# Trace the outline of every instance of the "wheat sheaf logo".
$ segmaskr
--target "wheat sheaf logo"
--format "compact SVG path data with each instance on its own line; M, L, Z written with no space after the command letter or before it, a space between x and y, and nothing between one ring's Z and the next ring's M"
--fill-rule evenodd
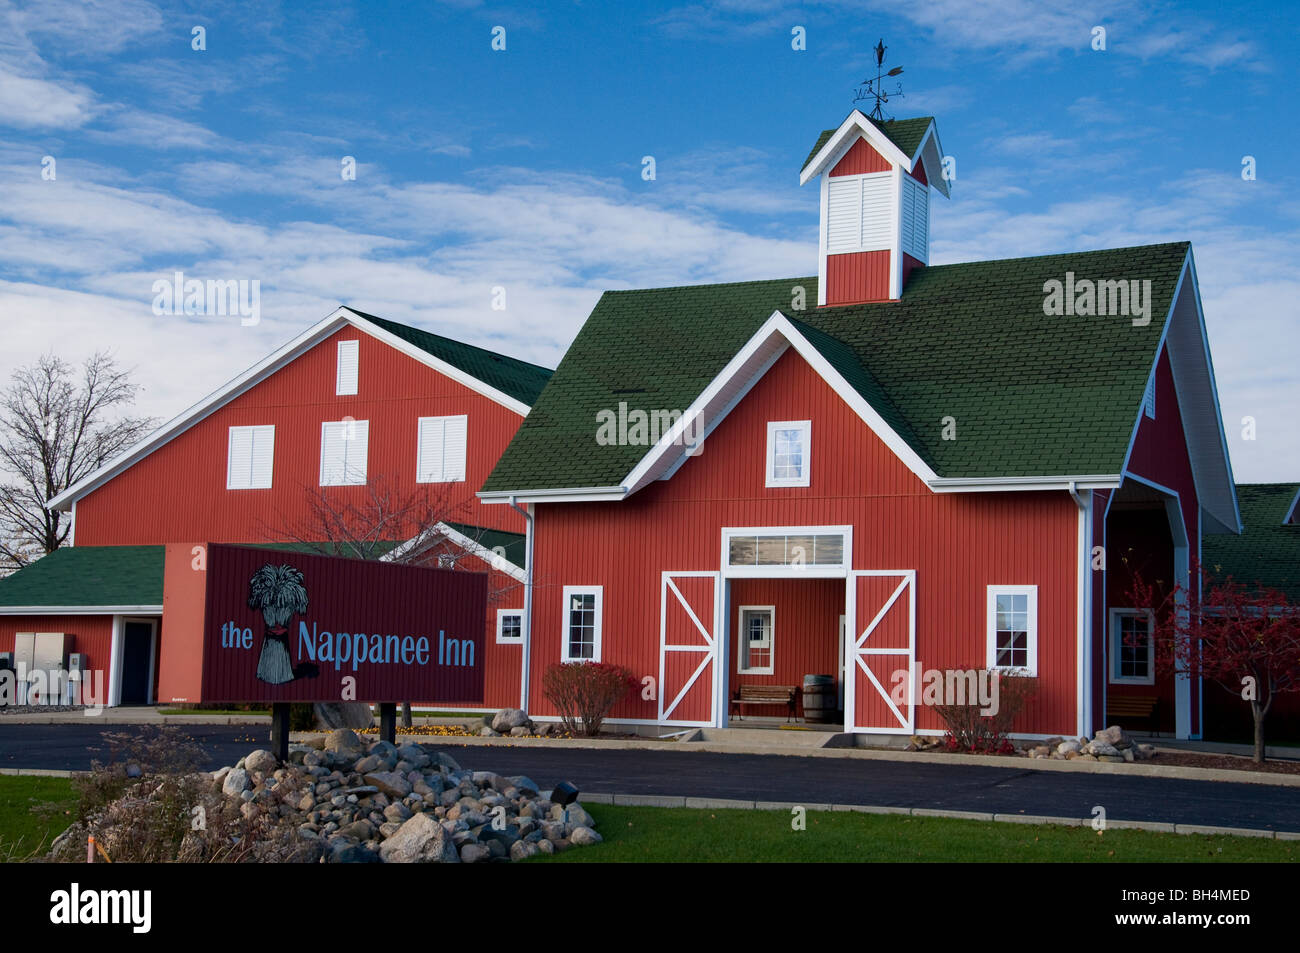
M294 665L290 655L288 622L294 614L306 613L309 603L308 594L303 573L295 567L285 564L278 565L266 564L256 571L250 580L248 604L250 608L262 611L265 627L256 673L257 679L272 684L284 684L299 678L317 677L319 671L318 666L311 662Z

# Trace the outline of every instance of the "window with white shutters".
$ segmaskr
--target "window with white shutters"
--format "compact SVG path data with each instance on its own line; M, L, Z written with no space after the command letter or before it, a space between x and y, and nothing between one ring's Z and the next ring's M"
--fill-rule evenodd
M929 192L928 187L905 174L902 179L904 185L901 201L901 226L902 250L907 254L923 262L928 264L928 220Z
M832 254L883 249L889 248L892 240L893 204L893 172L829 177L827 191L827 252Z
M264 489L272 487L274 440L274 425L229 427L227 482L227 489Z
M367 478L368 439L368 421L347 420L322 423L320 486L355 485L365 485Z
M418 423L418 449L417 482L424 483L459 482L466 480L467 432L467 416L421 417Z
M355 340L338 341L336 379L336 395L354 395L358 393L358 375L359 341Z

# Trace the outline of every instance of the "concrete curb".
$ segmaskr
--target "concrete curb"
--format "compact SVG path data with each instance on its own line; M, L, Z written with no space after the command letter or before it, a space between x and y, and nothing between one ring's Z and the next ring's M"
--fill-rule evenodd
M836 758L942 764L962 764L1018 770L1097 773L1130 776L1244 783L1300 788L1300 775L1136 763L1113 764L1104 762L1060 761L1005 756L847 748L817 748L705 742L669 742L653 740L606 739L513 738L502 737L405 735L408 739L435 745L584 748L588 749L664 751L704 751L716 753Z

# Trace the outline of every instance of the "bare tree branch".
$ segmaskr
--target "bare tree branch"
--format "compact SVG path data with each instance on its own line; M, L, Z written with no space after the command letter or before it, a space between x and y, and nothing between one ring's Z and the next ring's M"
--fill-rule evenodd
M45 509L46 501L89 475L145 435L154 426L154 419L114 415L115 411L133 404L137 391L129 371L119 368L109 352L99 352L87 358L79 370L54 354L44 355L31 365L17 369L0 400L0 572L15 570L67 543L71 525L65 514Z

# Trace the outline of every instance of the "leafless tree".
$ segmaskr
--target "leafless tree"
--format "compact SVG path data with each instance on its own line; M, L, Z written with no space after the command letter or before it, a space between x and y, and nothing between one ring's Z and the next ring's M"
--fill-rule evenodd
M367 481L365 486L304 487L305 514L297 517L278 512L272 525L263 524L261 533L268 542L290 542L307 551L323 555L397 562L406 564L481 571L483 561L449 539L440 527L453 523L458 531L486 549L484 530L465 524L473 511L473 498L463 492L465 484L422 484L413 489L404 488L395 476L381 475ZM496 604L519 583L489 584L488 605ZM403 702L403 726L411 726L410 702ZM488 559L506 554L498 549Z
M138 389L130 380L131 371L120 368L107 351L92 354L78 369L52 353L42 356L32 365L19 368L0 398L0 469L4 485L0 485L0 572L15 570L66 544L72 524L65 514L46 509L46 501L81 480L143 437L155 425L154 419L124 416L119 412L133 403Z

